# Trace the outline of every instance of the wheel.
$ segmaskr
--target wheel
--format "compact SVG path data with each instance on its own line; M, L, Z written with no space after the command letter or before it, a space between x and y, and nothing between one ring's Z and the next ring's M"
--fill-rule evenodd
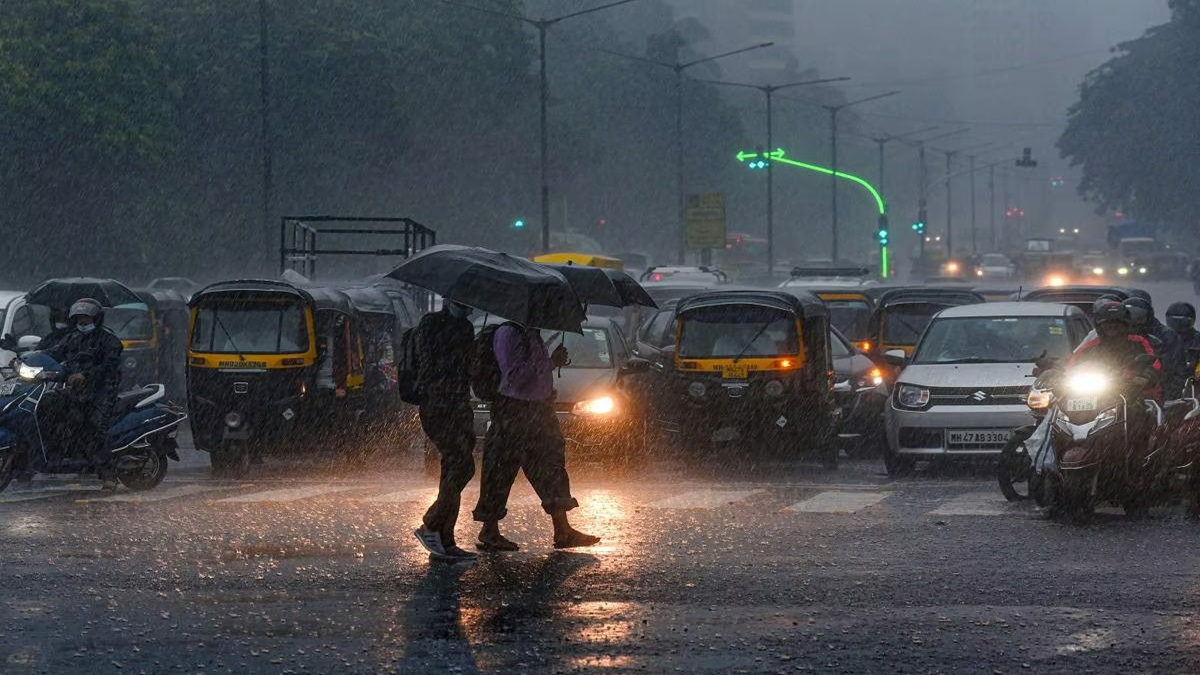
M897 477L909 475L912 471L915 465L916 460L914 458L897 454L889 448L886 448L884 452L884 460L886 472L891 477Z
M16 458L16 454L11 451L0 457L0 491L5 490L12 480L15 474Z
M251 454L248 449L235 445L210 450L210 464L213 475L217 477L240 478L248 472L251 461Z
M165 455L153 448L149 448L146 460L139 468L118 472L117 479L132 491L145 491L153 488L161 483L167 472L168 461Z
M1007 501L1021 501L1029 499L1031 494L1029 482L1032 471L1032 466L1027 450L1022 453L1027 436L1015 432L1003 449L997 462L996 473L1000 489Z

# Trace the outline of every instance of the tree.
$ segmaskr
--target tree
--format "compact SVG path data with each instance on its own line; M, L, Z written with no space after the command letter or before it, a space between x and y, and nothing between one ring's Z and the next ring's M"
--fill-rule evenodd
M1150 29L1143 37L1117 46L1111 59L1087 75L1080 88L1080 99L1068 110L1069 125L1057 144L1063 156L1082 168L1081 195L1096 202L1102 209L1122 209L1141 219L1178 227L1193 224L1200 209L1200 116L1200 84L1194 64L1200 63L1200 0L1176 0L1172 3L1173 17L1169 23Z

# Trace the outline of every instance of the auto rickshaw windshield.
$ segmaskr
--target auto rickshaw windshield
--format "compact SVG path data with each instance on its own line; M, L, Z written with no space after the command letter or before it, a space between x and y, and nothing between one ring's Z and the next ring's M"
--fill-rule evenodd
M934 315L947 306L928 303L914 303L895 306L887 309L883 324L883 343L887 345L915 345Z
M122 340L129 341L141 341L150 340L153 336L153 322L149 308L146 304L132 303L109 308L105 310L105 325Z
M309 338L304 306L299 303L289 303L274 301L240 301L235 303L201 306L197 309L191 344L192 351L204 353L282 354L307 352L309 348Z
M679 358L717 358L759 357L799 354L800 346L795 315L775 308L752 305L726 305L696 309L680 317Z
M869 323L872 309L866 300L832 299L823 301L829 311L831 324L852 340L864 340L869 338Z

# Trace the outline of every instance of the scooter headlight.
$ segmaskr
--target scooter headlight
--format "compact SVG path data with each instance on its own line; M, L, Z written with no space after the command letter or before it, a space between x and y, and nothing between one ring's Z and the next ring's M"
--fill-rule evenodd
M38 366L33 366L23 363L18 366L17 373L21 379L31 381L36 379L40 374L44 372L44 367Z
M1067 385L1068 390L1071 394L1079 396L1088 396L1103 393L1109 388L1109 379L1105 374L1093 371L1083 371L1073 373L1068 376Z

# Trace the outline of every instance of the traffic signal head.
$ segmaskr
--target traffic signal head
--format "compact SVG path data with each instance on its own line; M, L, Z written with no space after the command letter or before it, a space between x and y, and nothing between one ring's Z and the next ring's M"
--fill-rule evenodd
M884 227L880 227L876 233L876 237L880 246L889 246L889 230Z
M513 229L521 229L525 227L525 221L522 219L516 219L512 224Z
M923 234L925 232L926 226L925 222L918 220L912 224L913 231L919 234Z

